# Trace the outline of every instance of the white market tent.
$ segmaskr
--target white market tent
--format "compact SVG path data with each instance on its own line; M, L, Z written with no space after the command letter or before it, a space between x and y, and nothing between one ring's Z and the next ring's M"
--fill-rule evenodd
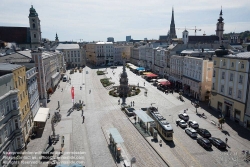
M49 108L39 108L39 109L34 119L34 122L46 122L49 112Z

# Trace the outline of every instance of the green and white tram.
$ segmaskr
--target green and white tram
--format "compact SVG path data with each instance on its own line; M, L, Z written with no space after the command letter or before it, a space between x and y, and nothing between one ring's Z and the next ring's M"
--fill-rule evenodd
M173 129L169 122L167 122L165 118L161 115L155 107L149 107L147 111L148 115L149 115L155 120L156 126L155 128L159 131L157 132L160 133L163 138L167 141L173 141Z

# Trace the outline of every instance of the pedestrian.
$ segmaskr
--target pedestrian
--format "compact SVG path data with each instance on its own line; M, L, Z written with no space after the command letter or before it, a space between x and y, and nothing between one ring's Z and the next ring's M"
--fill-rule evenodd
M120 99L118 99L118 106L120 103Z
M134 116L135 123L136 125L136 116Z
M83 116L83 122L81 123L84 123L85 116Z
M60 114L60 110L59 108L59 112Z
M133 102L133 107L134 105L134 100Z
M131 102L131 107L132 105L132 100Z
M226 145L228 141L228 138L225 139Z
M83 115L83 108L82 110L82 117Z
M63 92L63 87L62 90Z

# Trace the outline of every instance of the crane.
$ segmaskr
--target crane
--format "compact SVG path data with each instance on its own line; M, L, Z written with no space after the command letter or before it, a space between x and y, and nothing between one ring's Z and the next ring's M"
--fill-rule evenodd
M183 28L177 28L175 29L182 30L195 30L195 35L196 37L196 32L199 31L201 31L201 29L197 29L195 25L195 29L191 29Z

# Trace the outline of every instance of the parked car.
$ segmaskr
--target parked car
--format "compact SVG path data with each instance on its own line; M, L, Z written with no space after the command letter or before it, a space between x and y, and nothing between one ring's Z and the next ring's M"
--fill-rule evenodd
M109 68L113 69L117 68L117 66L112 66Z
M218 138L212 137L209 138L209 139L212 144L216 147L220 149L226 149L227 146L225 142Z
M211 137L211 133L207 130L205 129L199 128L196 130L199 135L205 138L210 138Z
M185 131L190 137L196 138L197 137L197 133L195 129L191 128L186 128Z
M199 128L199 124L195 121L189 120L188 123L189 126L195 129Z
M187 123L183 120L178 119L177 122L180 127L185 128L187 127Z
M201 145L203 148L207 148L208 149L212 147L212 145L208 139L206 138L197 138L197 143Z
M185 113L182 113L178 114L179 118L185 121L188 121L189 120L189 116Z

